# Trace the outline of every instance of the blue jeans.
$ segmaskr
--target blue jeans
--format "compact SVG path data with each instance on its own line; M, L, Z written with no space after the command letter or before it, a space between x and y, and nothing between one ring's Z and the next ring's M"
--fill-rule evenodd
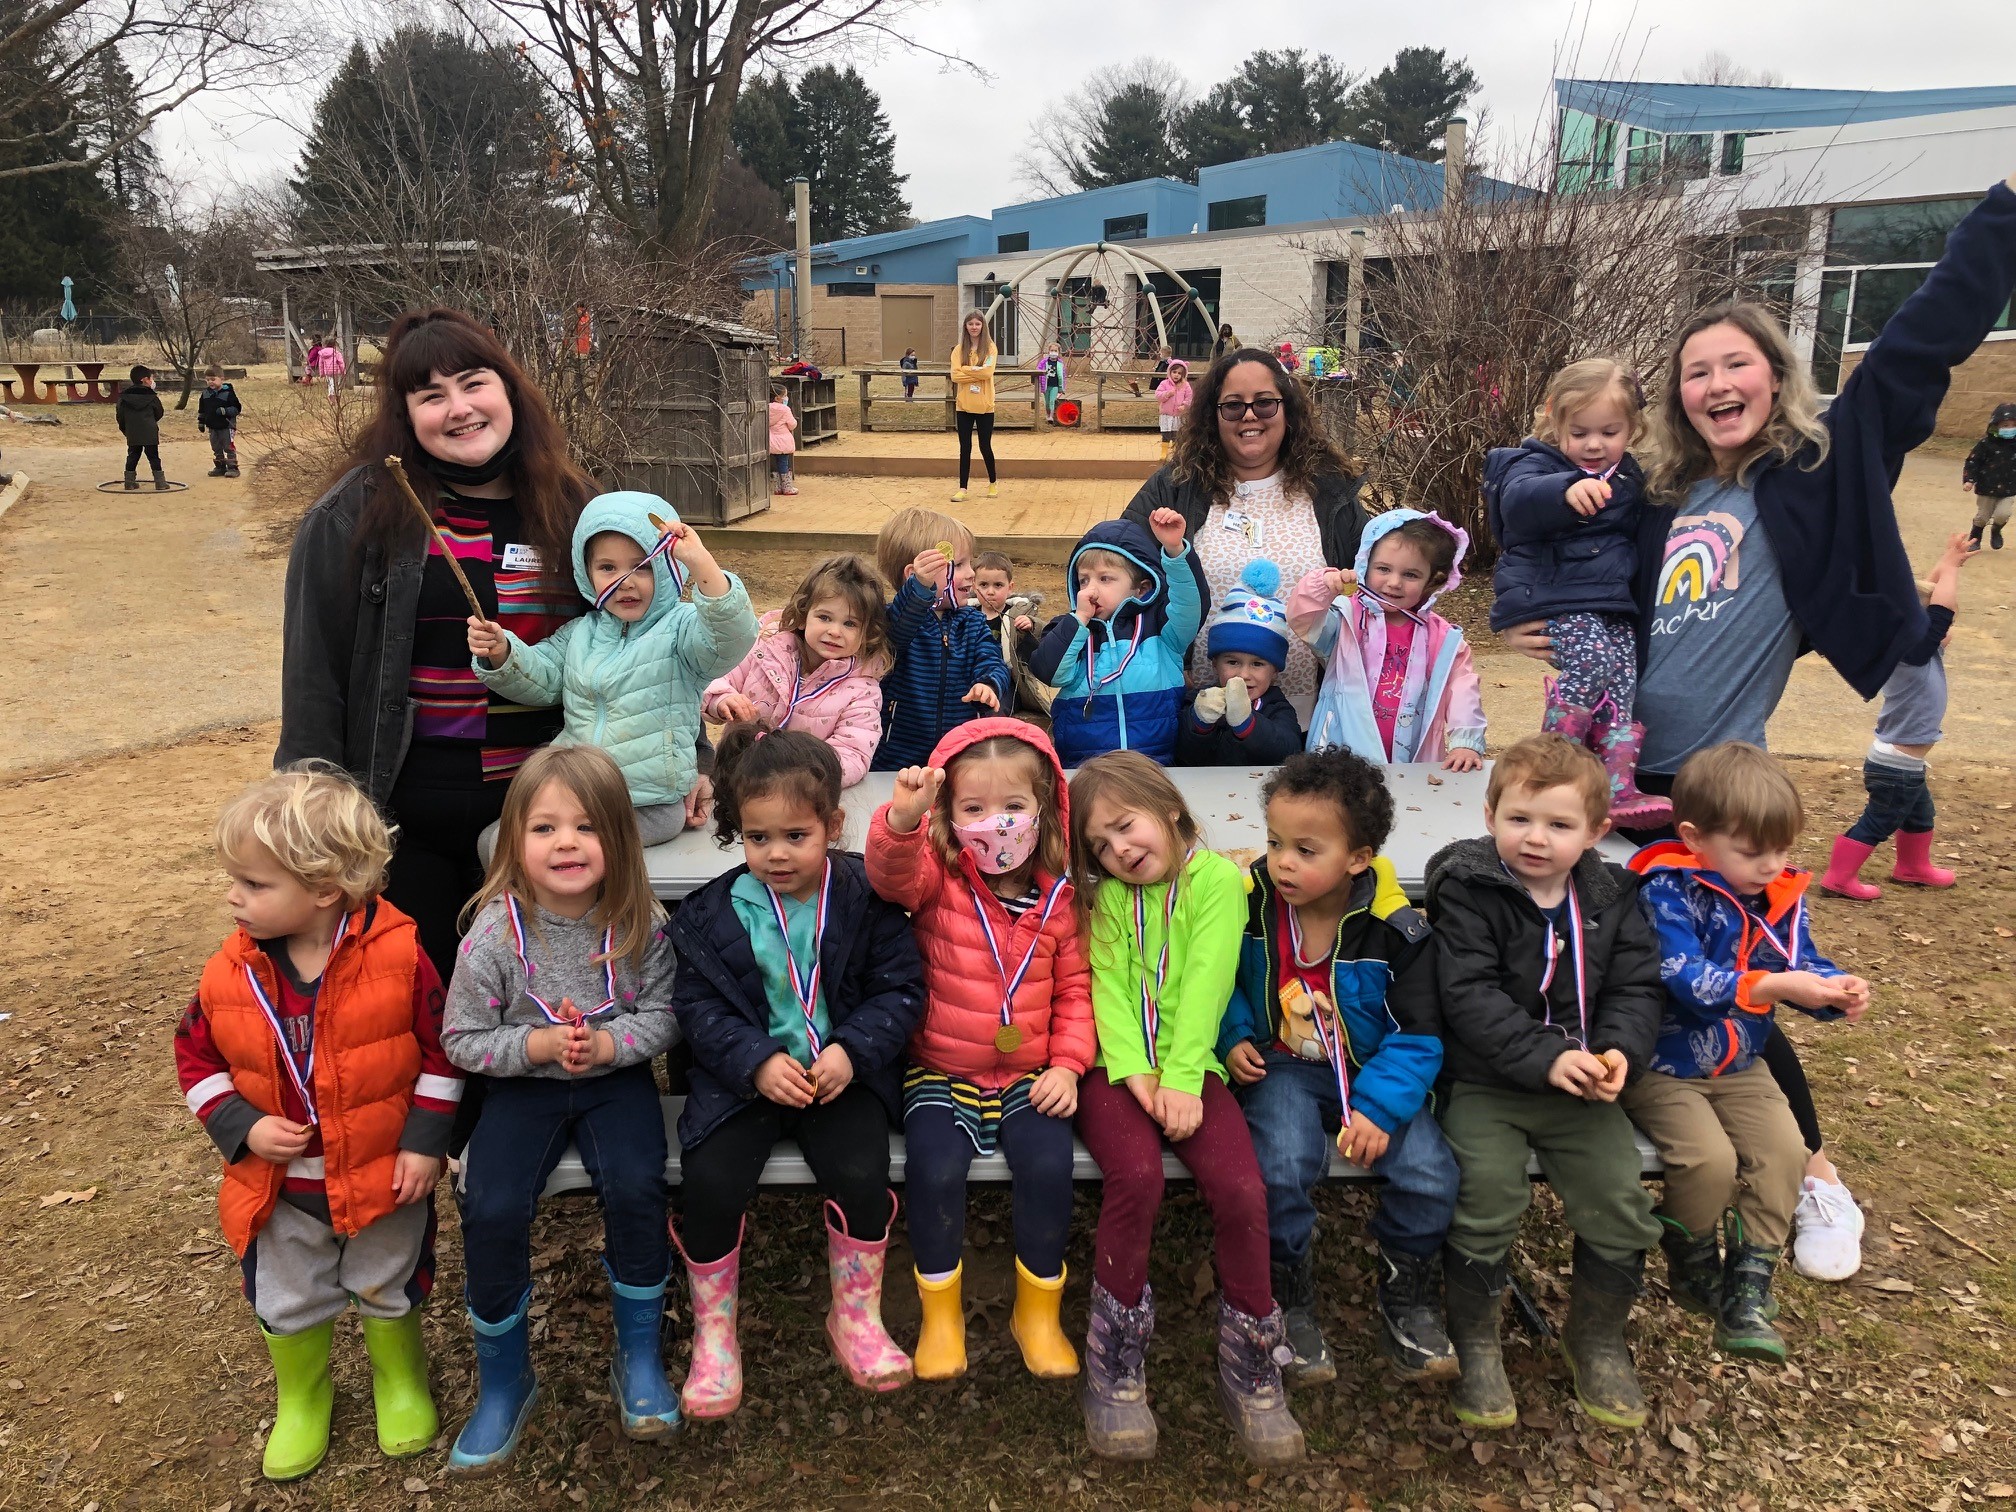
M1924 767L1914 771L1865 760L1863 778L1868 797L1864 812L1846 832L1847 838L1863 845L1878 846L1898 830L1918 834L1936 829L1936 812Z
M1342 1117L1335 1074L1328 1062L1308 1061L1276 1047L1263 1052L1268 1074L1260 1082L1238 1089L1267 1193L1271 1256L1275 1264L1293 1264L1308 1252L1316 1217L1312 1190L1327 1172ZM1392 1132L1388 1150L1371 1166L1371 1173L1386 1182L1367 1230L1383 1248L1425 1257L1439 1253L1455 1210L1460 1181L1458 1165L1433 1115L1424 1107L1409 1123Z
M536 1077L492 1078L465 1156L467 1167L460 1199L468 1307L481 1319L498 1323L511 1317L530 1282L530 1230L540 1194L571 1139L576 1145L603 1208L606 1259L617 1282L650 1288L667 1281L669 1264L665 1171L667 1145L657 1089L648 1064L638 1064L602 1075L572 1079Z

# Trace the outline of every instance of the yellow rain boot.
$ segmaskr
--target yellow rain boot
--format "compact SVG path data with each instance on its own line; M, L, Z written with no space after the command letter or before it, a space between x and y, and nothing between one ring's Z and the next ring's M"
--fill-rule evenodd
M963 1261L945 1280L933 1282L916 1272L916 1281L922 1308L922 1326L913 1358L915 1375L918 1380L950 1380L966 1373L967 1361L962 1293Z
M1077 1375L1079 1367L1078 1355L1060 1328L1060 1309L1067 1272L1061 1269L1057 1277L1048 1281L1034 1276L1018 1259L1016 1263L1016 1298L1011 1320L1011 1332L1021 1349L1026 1367L1038 1378L1065 1378Z

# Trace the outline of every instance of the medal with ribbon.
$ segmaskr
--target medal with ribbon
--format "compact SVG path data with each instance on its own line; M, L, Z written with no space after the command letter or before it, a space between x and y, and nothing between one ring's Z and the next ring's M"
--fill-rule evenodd
M683 594L685 586L684 574L670 554L677 538L664 533L671 523L652 513L648 517L653 526L661 531L660 539L636 565L616 578L602 589L593 600L592 607L599 610L603 608L624 583L639 572L649 569L652 563L661 558L665 558L675 600Z
M1566 946L1573 951L1578 1019L1578 1043L1585 1052L1588 1048L1588 1025L1583 924L1577 891L1571 877L1567 882L1564 900L1569 920L1569 939ZM1550 921L1545 934L1543 973L1538 988L1546 1024L1552 1025L1552 1009L1547 995L1553 981L1564 943Z
M808 690L806 686L804 674L800 672L795 678L793 691L783 718L777 725L779 729L788 727L797 708L840 684L854 671L856 659L850 656L838 674Z
M1746 905L1744 911L1760 935L1777 950L1785 962L1785 970L1799 971L1799 941L1803 923L1804 899L1802 895L1795 902L1787 922L1787 932L1782 939L1761 914L1751 913Z
M1138 615L1134 623L1131 643L1117 666L1102 678L1096 670L1096 653L1089 631L1085 647L1088 687L1085 712L1089 714L1093 698L1099 695L1100 690L1122 676L1141 646L1144 627L1142 619ZM1109 626L1109 647L1118 643L1112 639Z
M774 888L766 887L782 939L791 991L803 1017L810 1055L814 1061L824 1049L824 1042L816 1022L822 966L823 936L827 921L832 867L829 860L824 867L815 916L810 968L802 972L791 945L789 926L782 898Z
M1311 994L1313 1005L1311 1020L1326 1056L1332 1065L1339 1092L1342 1127L1348 1129L1352 1124L1348 1067L1349 1043L1336 1004L1329 994ZM1314 965L1305 960L1302 933L1298 912L1291 904L1286 907L1289 937L1293 958L1298 966Z
M508 917L513 934L514 948L526 978L525 992L551 1024L567 1026L581 1023L607 1012L615 1007L617 998L614 967L613 926L605 928L602 947L605 999L599 1006L583 1012L564 996L557 1008L533 990L532 981L537 967L528 954L528 934L521 906L515 896L507 892L505 896Z
M1067 882L1067 878L1059 877L1052 884L1042 903L1039 916L1027 950L1012 975L1008 971L983 902L975 891L972 896L975 913L995 964L1003 989L1000 1011L1001 1024L994 1038L995 1047L1001 1054L1011 1054L1022 1046L1024 1035L1013 1022L1013 1001L1031 966L1042 939L1045 926Z
M251 963L246 961L243 968L252 993L275 1038L281 1063L303 1104L308 1125L318 1125L319 1119L313 1089L313 1073L315 1042L312 1032L304 1061L298 1063L289 1046L281 1016ZM346 915L339 923L331 942L330 959L348 930L349 919Z
M1151 1070L1160 1071L1156 1044L1159 1033L1159 998L1167 977L1170 948L1170 937L1182 874L1196 852L1188 851L1169 883L1164 905L1164 935L1151 987L1148 977L1147 962L1145 887L1131 888L1137 949L1141 957L1143 972L1140 990L1140 1017L1147 1059Z

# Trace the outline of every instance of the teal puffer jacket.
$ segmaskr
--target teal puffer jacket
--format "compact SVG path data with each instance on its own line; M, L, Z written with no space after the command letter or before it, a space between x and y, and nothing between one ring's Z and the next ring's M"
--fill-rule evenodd
M675 595L669 557L652 561L654 596L642 618L628 623L606 610L591 609L533 646L508 633L507 659L495 670L476 660L474 669L494 692L532 707L564 703L564 725L555 743L598 745L610 753L625 776L633 802L639 807L682 802L696 781L695 746L701 725L700 698L708 683L736 666L756 642L759 626L740 578L728 573L729 591L714 599L695 591L685 600ZM648 516L676 520L673 507L653 494L626 491L601 495L588 502L574 530L572 551L575 579L584 599L594 601L586 564L586 546L598 534L618 531L649 552L661 535Z

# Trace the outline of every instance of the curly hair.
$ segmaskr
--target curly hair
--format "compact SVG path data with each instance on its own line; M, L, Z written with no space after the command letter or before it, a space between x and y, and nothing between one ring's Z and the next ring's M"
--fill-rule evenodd
M1384 847L1394 821L1394 804L1380 768L1346 748L1339 746L1292 754L1263 785L1261 796L1264 807L1278 796L1323 798L1338 805L1352 843L1378 852Z
M874 566L858 554L844 553L831 556L815 565L780 612L779 628L802 636L813 605L832 599L842 599L862 622L863 638L857 661L863 670L887 661L888 644L886 605L882 582Z
M1207 490L1213 504L1229 500L1234 489L1231 465L1220 438L1217 405L1227 375L1234 367L1250 363L1265 366L1282 401L1284 433L1279 456L1280 470L1288 490L1313 494L1319 477L1349 472L1348 461L1323 428L1306 387L1283 368L1275 354L1259 348L1241 347L1228 352L1213 362L1202 378L1192 377L1193 397L1178 431L1170 466L1172 478L1178 483L1195 482Z
M1694 483L1719 472L1741 484L1758 464L1779 465L1799 457L1803 471L1815 470L1826 460L1832 438L1821 417L1821 404L1808 367L1798 359L1779 321L1765 306L1749 302L1733 302L1703 308L1682 325L1673 338L1659 402L1651 412L1651 431L1655 460L1647 478L1647 492L1657 503L1677 503ZM1682 356L1690 338L1723 323L1734 327L1755 344L1770 366L1779 388L1766 423L1726 471L1717 463L1706 442L1685 413L1681 391Z
M824 739L799 731L774 729L767 721L753 720L729 725L718 745L715 764L716 841L724 850L741 838L743 808L752 798L779 795L815 814L837 839L842 825L842 774L836 753Z
M227 867L241 866L262 851L310 893L331 890L340 894L346 911L355 911L382 890L393 849L392 833L372 801L347 772L327 762L311 759L289 765L245 787L221 812L214 834L215 853Z

